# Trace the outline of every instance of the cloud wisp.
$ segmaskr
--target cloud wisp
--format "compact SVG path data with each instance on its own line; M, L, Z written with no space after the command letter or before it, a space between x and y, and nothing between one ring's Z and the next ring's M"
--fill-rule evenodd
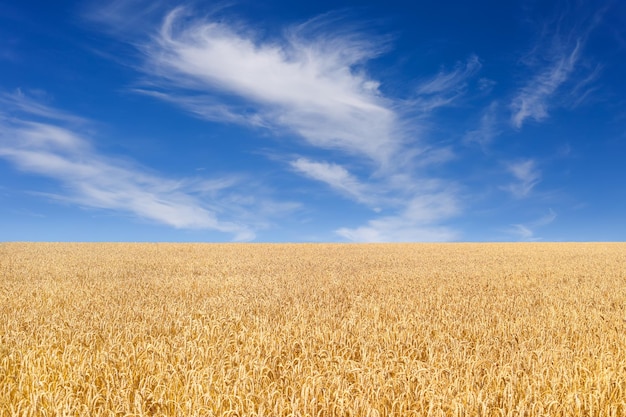
M538 241L543 239L540 237L536 236L536 229L547 225L553 222L557 217L557 215L551 208L548 213L540 218L528 223L524 224L513 224L507 232L518 237L521 241Z
M416 97L410 101L412 107L422 112L427 113L452 104L467 92L467 81L478 73L482 66L479 59L476 55L471 55L466 62L458 62L453 70L447 71L442 69L434 76L429 79L423 80L416 88Z
M514 127L521 128L527 119L532 119L536 121L542 121L548 117L549 102L559 87L569 79L576 65L580 58L582 43L582 39L577 39L575 43L571 46L562 45L559 51L555 51L554 56L548 64L542 69L523 87L520 90L511 102L511 110L512 112L511 121Z
M322 162L318 162L305 158L301 157L290 162L290 166L299 173L309 178L325 183L338 192L358 202L370 205L375 204L376 199L372 192L373 190L365 184L361 183L357 177L352 174L344 167L334 163Z
M417 89L418 94L424 95L428 95L440 93L446 93L452 90L459 90L465 88L467 79L477 73L481 66L479 59L476 55L472 55L467 61L466 63L457 63L455 69L451 71L440 70L440 72L430 79L422 82Z
M231 221L220 219L235 211L242 219L249 211L246 205L263 206L267 214L273 210L290 210L292 206L278 204L248 196L244 202L237 193L227 192L237 181L233 177L214 180L188 179L173 179L153 173L143 167L99 153L92 145L88 136L75 126L67 127L64 122L76 120L74 116L42 105L19 95L15 103L14 110L25 115L0 118L0 158L9 161L22 171L51 178L61 184L63 188L47 196L82 206L132 214L140 218L182 229L203 229L216 231L232 235L235 240L252 240L255 236L255 227L261 223L258 219L249 223L243 223L237 220ZM40 115L50 120L35 120ZM5 95L4 100L6 105L9 96Z
M581 69L583 65L582 52L592 31L599 25L608 7L604 7L591 13L587 10L580 9L576 12L581 16L590 15L589 21L570 25L569 29L564 29L567 15L561 15L553 24L557 29L552 33L544 28L545 35L533 49L532 53L525 57L524 61L528 62L533 71L533 76L517 91L510 104L512 126L520 130L527 120L542 121L549 117L550 108L556 106L575 107L581 104L594 89L591 84L599 74L601 66L596 65L592 71L586 74ZM561 94L561 90L566 85L570 87L568 92ZM585 7L582 4L576 7ZM563 96L562 101L558 96Z
M499 105L498 101L493 101L483 112L482 116L481 116L479 125L477 128L466 133L464 139L464 143L475 143L484 148L492 142L502 131L498 115Z
M506 170L513 175L516 180L503 188L512 194L516 198L520 199L528 197L534 188L541 180L541 172L537 166L536 160L528 159L509 163L506 166Z

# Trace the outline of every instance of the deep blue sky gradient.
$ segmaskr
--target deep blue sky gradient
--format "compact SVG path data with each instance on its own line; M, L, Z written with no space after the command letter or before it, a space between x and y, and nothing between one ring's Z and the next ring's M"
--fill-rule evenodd
M116 0L109 2L26 0L0 3L0 241L526 241L624 241L626 237L626 3L619 1L399 1L237 2Z

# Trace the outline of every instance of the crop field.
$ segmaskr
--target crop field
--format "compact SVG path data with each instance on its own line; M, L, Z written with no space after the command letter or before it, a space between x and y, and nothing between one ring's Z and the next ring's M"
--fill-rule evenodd
M0 416L626 416L626 243L435 244L136 244L4 243L0 245Z

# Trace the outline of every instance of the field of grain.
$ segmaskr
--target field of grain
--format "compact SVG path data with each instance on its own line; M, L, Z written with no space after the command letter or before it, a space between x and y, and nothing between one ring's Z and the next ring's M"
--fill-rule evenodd
M626 416L626 244L393 244L377 245L287 244L102 244L0 243L0 416L569 416Z

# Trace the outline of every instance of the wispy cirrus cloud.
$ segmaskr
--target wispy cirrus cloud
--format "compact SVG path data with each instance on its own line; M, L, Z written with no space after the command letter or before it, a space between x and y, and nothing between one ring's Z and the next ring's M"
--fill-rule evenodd
M571 45L561 45L559 51L555 51L552 59L523 87L520 90L511 102L511 108L512 114L511 119L512 125L520 129L527 119L532 119L536 121L542 121L548 117L548 111L551 99L559 87L568 81L580 58L582 43L582 39L578 39Z
M600 88L595 83L602 71L603 66L600 64L596 64L593 70L586 76L576 82L565 96L566 102L564 106L571 109L578 107L584 104L594 92L595 92Z
M469 131L465 135L464 142L469 143L475 143L484 147L490 144L502 131L500 119L498 112L500 105L498 101L493 101L483 112L480 119L479 125L476 129Z
M178 8L167 13L157 35L141 48L147 58L144 70L161 89L160 94L200 114L204 99L199 93L210 94L229 104L228 114L250 115L254 124L262 124L296 134L311 145L327 149L340 149L353 154L364 155L378 162L384 161L400 148L402 138L397 129L397 116L391 103L381 95L378 89L379 84L360 68L365 62L378 56L384 49L384 43L361 36L355 31L332 29L333 20L320 18L286 29L281 37L270 40L262 40L250 29L232 24L190 17L186 9ZM209 100L209 119L215 109ZM177 90L169 89L174 84Z
M82 119L30 100L22 94L5 95L1 96L4 103L12 113L10 117L0 117L0 158L9 161L22 171L51 178L63 187L54 192L45 194L53 198L81 206L132 214L140 218L182 229L201 229L212 230L233 235L236 240L252 240L255 236L255 226L259 225L258 219L249 223L239 221L248 211L246 205L266 207L266 212L273 210L291 210L292 206L255 199L249 195L244 203L236 193L227 192L238 182L236 178L205 179L193 178L174 179L154 173L139 165L99 153L92 145L89 135L76 126L66 126L67 122L87 122ZM229 212L239 212L239 218L231 221L221 219Z
M435 76L421 82L417 89L417 93L421 95L444 94L465 89L468 78L476 74L481 67L480 61L476 55L471 55L465 63L458 62L453 70L447 71L443 69L438 72Z
M476 55L472 55L464 62L458 62L452 70L448 70L442 69L434 76L421 82L416 89L417 96L412 101L412 106L423 112L427 113L439 108L452 104L466 93L468 80L477 74L482 66L479 59Z
M565 14L551 23L556 29L552 31L545 27L541 38L529 55L524 58L532 70L532 74L528 80L516 93L510 103L511 115L511 124L519 130L527 120L544 121L549 115L550 108L556 106L563 106L574 107L581 104L594 89L591 83L597 78L601 66L595 65L591 72L584 69L583 50L591 33L600 23L607 7L601 8L591 13L587 10L582 10L582 4L577 6L577 16L590 16L587 21L582 21L566 24L567 19ZM563 95L567 100L560 99L561 91L566 86L570 87Z
M435 211L441 208L435 202L447 197L446 207L454 200L458 215L458 200L447 189L448 184L418 173L426 167L443 164L456 157L450 145L438 146L428 142L422 122L437 108L452 105L468 91L468 82L481 68L479 57L472 56L448 70L443 69L433 76L423 78L410 97L396 98L385 96L378 80L366 71L366 65L388 49L387 38L370 36L338 14L327 14L298 25L289 25L272 37L264 36L252 26L223 17L217 18L210 13L202 17L193 17L189 9L176 8L164 14L163 21L154 27L151 38L134 41L145 60L138 68L145 74L145 83L134 91L176 104L196 116L215 122L236 123L269 130L314 148L342 152L346 164L335 163L333 156L311 158L306 156L306 148L297 152L302 156L288 163L290 171L325 184L332 190L378 212L384 209L394 212L369 221L362 227L337 229L337 233L344 238L357 241L370 240L376 234L379 240L402 240L409 237L402 231L413 230L413 239L446 240L456 235L439 223L445 218L437 215L417 216L419 202ZM425 191L413 184L429 183L438 185ZM359 176L351 170L350 162L359 161Z
M375 202L376 196L372 194L372 190L365 184L361 183L357 177L352 174L343 166L333 163L313 161L302 157L290 162L290 166L300 173L309 178L325 183L338 192L351 198L359 202L370 205Z
M510 234L517 236L520 240L525 241L536 241L543 239L540 237L536 236L536 229L540 228L549 224L553 222L557 218L557 214L551 209L550 209L547 214L535 220L528 223L522 224L514 224L506 231Z
M417 179L409 175L398 174L363 183L342 166L325 162L315 162L301 157L290 163L293 168L310 178L327 184L333 189L349 198L368 206L378 213L385 211L393 214L382 214L368 221L364 225L355 227L344 227L334 230L336 234L346 239L357 242L414 241L448 241L458 239L461 233L441 223L461 213L461 205L455 187L442 181L433 179Z
M380 166L388 168L393 157L395 164L406 155L408 144L416 155L421 153L419 136L422 117L437 108L451 105L466 93L468 80L477 74L482 65L474 54L450 70L441 69L435 76L421 80L412 96L402 99L387 97L380 90L380 82L365 71L366 64L389 49L387 37L368 35L338 14L323 15L300 24L285 27L278 37L265 38L253 27L225 19L193 18L189 9L178 7L166 13L154 36L146 41L135 41L146 60L140 68L148 77L147 85L134 91L177 104L197 116L213 121L237 123L266 128L282 133L289 133L315 147L334 150L339 149L353 156L368 158Z
M240 113L234 108L208 95L190 96L173 96L169 94L157 91L138 88L131 89L131 91L175 104L192 114L202 119L223 123L229 123L245 125L256 127L271 127L257 112Z
M3 108L15 110L35 116L49 119L53 119L62 122L82 125L88 122L87 120L78 116L56 109L50 107L31 98L20 89L18 89L12 93L0 93L0 104L2 104ZM42 92L37 92L41 95L45 94ZM29 95L33 95L32 91Z
M541 181L541 172L538 167L536 161L532 159L527 159L514 162L511 162L506 165L506 170L515 177L516 181L502 188L509 192L516 198L520 199L529 196L534 187Z

